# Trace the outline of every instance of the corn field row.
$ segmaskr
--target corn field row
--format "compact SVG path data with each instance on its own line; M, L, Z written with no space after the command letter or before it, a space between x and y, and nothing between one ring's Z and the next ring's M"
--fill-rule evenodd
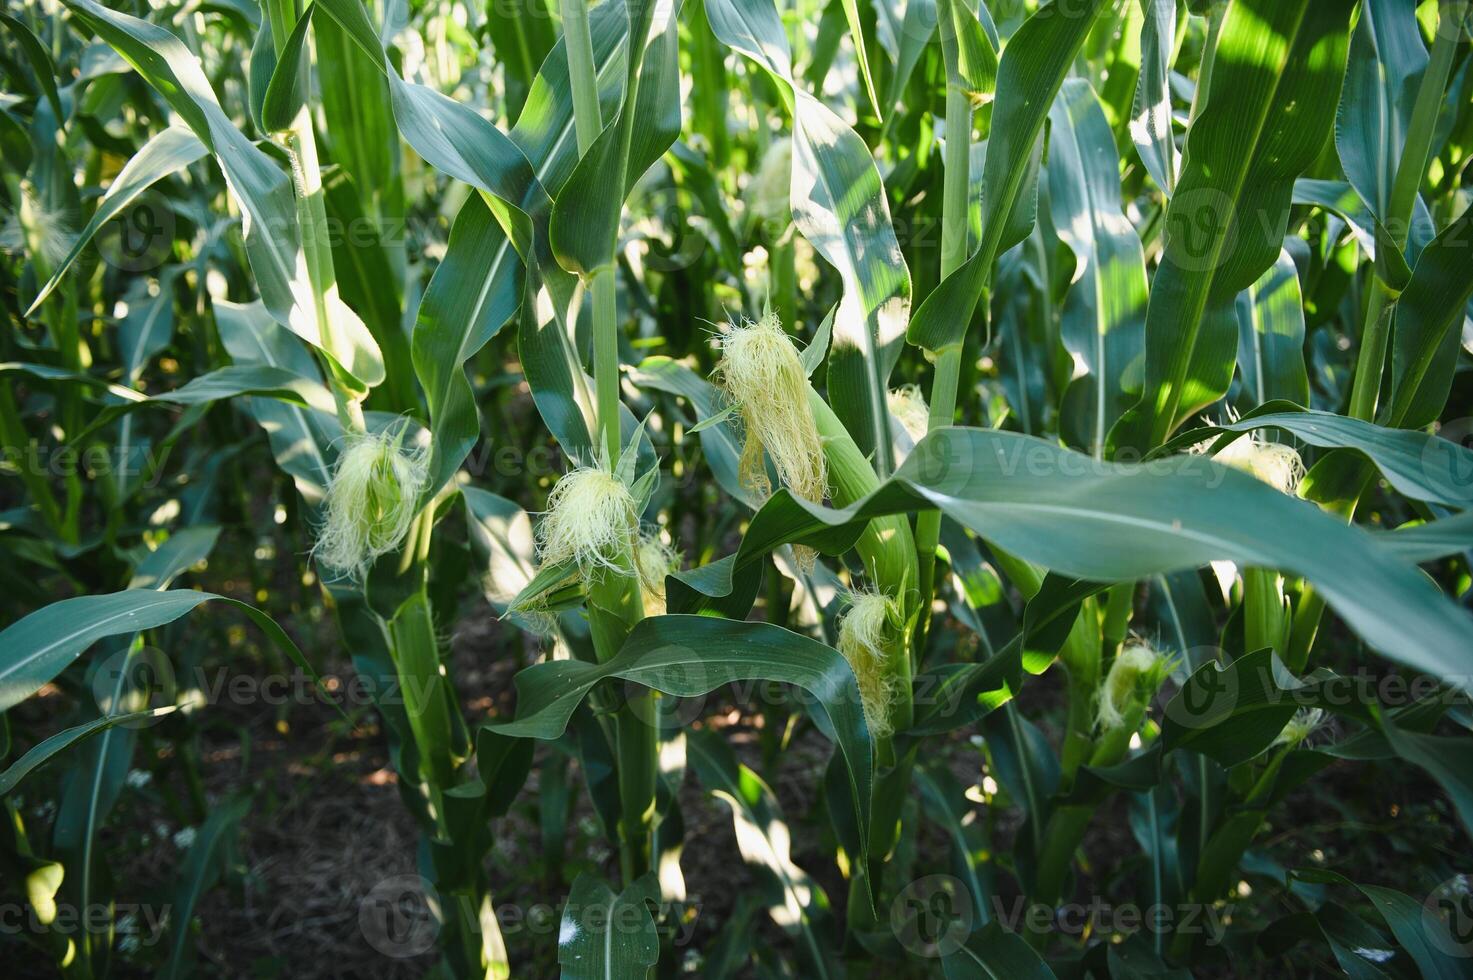
M1473 301L1473 8L1468 0L29 0L0 13L0 802L0 972L12 977L1027 977L1468 976L1473 973Z

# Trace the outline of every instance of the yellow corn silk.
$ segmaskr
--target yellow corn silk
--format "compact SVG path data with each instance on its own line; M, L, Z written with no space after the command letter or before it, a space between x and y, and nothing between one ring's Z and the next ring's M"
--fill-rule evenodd
M620 572L627 568L638 537L637 505L630 488L608 470L598 467L579 467L564 475L555 486L548 499L547 510L538 526L537 535L539 558L543 564L574 563L586 577L605 569Z
M418 500L428 480L429 448L405 446L405 429L395 432L364 433L351 436L340 456L326 494L324 509L325 517L313 549L313 557L332 577L360 579L376 559L396 549L405 537L417 513Z

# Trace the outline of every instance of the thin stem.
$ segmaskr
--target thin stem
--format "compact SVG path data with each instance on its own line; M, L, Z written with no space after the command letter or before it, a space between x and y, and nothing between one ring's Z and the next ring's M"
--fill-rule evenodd
M641 718L632 702L616 712L616 746L621 806L620 831L621 869L627 885L650 869L659 747L656 727L657 695L651 690L635 694L650 717ZM585 281L592 299L594 383L597 436L612 466L621 454L619 334L616 283L616 239L608 241L606 255ZM575 128L580 156L585 156L603 131L587 8L583 0L560 0L573 91ZM589 617L598 658L605 661L615 655L632 629L644 616L638 585L630 569L622 567L618 574L607 574L589 584ZM612 190L622 200L625 193L634 126L630 118L622 127L616 163L609 177ZM637 103L644 38L630 38L629 73L622 112L632 114Z
M592 278L594 375L596 394L596 417L600 437L611 464L621 453L618 335L617 300L613 265L609 264L599 269Z
M966 261L969 229L970 157L973 108L965 92L958 86L948 82L946 102L946 140L944 149L943 206L941 273L943 280ZM919 591L925 605L916 638L918 648L923 647L929 624L930 600L935 588L935 560L942 517L938 509L927 509L917 515L916 534L919 563ZM932 387L927 431L951 425L954 418L962 353L960 348L948 348L939 355Z
M586 153L601 131L602 127L593 50L588 19L588 10L586 0L561 0L560 6L573 96L575 130L580 156Z

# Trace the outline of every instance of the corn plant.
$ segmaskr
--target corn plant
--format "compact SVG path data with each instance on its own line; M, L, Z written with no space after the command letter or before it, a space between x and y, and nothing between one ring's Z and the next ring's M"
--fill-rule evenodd
M92 977L249 970L209 921L210 892L260 888L242 844L278 804L244 766L222 794L210 755L217 708L195 679L204 666L305 677L311 705L249 708L382 753L420 842L408 856L425 927L406 936L370 894L351 917L380 969L447 977L850 976L1462 975L1473 952L1468 872L1473 464L1467 364L1473 349L1470 0L495 0L281 0L181 6L46 0L1 16L5 330L0 344L5 629L0 634L0 947L26 974ZM189 844L168 882L145 887L118 872L141 803L166 808ZM446 638L469 627L490 630L492 691ZM135 902L162 887L171 897L154 943L137 942ZM707 809L730 818L736 854L689 830ZM551 933L515 929L529 893L558 911ZM315 950L294 955L293 976L345 969ZM535 870L506 858L523 845L541 853ZM347 671L364 697L333 697Z

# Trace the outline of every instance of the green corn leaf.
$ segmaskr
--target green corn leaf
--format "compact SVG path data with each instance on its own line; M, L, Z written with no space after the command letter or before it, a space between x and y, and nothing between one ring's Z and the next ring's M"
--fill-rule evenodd
M116 51L165 99L216 158L245 214L246 247L260 295L271 316L323 352L342 375L344 381L366 390L384 381L384 369L379 349L362 321L332 291L327 295L329 323L319 322L313 285L308 281L292 189L286 175L235 127L219 104L200 65L178 37L158 25L107 8L93 0L68 0L68 7Z
M1147 281L1141 240L1124 214L1120 196L1119 161L1112 132L1096 94L1086 79L1067 79L1051 111L1052 131L1048 172L1053 223L1077 260L1062 310L1061 339L1079 367L1061 404L1061 423L1071 443L1095 456L1103 455L1106 432L1136 399L1143 370Z
M993 99L997 83L998 61L995 31L985 5L965 3L960 0L941 0L933 17L940 20L941 38L946 53L947 85L961 88L973 104L985 104ZM920 5L911 3L907 8L907 22L911 15L911 8Z
M543 318L522 301L527 288L524 255L507 235L503 222L480 199L465 203L453 224L446 257L430 281L418 313L413 339L415 369L429 405L434 437L429 494L448 483L480 437L480 422L463 366L522 308L518 337L524 372L544 419L568 452L585 455L590 443L586 418L591 418L592 403L580 389L585 380L581 359L573 348L564 317L569 285L556 282L557 264L544 255L539 272L555 276L549 287L558 291L551 316ZM559 194L578 160L565 46L559 39L537 75L510 140L532 164L537 179L549 194ZM595 7L589 18L602 102L615 105L621 91L624 62L621 49L629 25L615 3Z
M50 54L42 43L25 23L8 12L0 12L0 24L4 24L7 30L16 41L29 64L43 94L49 103L56 119L64 119L66 115L57 85L58 72Z
M780 489L753 518L734 566L738 568L783 543L805 544L830 554L845 550L868 519L931 505L1010 554L1065 575L1092 582L1124 582L1226 560L1248 566L1275 568L1308 579L1352 628L1383 655L1464 689L1473 673L1473 621L1416 571L1381 549L1362 531L1345 525L1306 502L1290 498L1247 475L1194 455L1134 464L1104 463L1031 437L991 430L946 428L926 436L895 474L871 495L840 511L813 505ZM1373 605L1362 601L1370 593L1379 598Z
M724 684L740 680L773 680L797 685L813 696L814 721L837 746L844 764L863 840L868 837L871 772L871 745L863 717L857 684L847 663L832 647L771 625L694 616L673 615L645 619L636 626L618 655L601 665L567 659L538 665L517 674L517 719L489 727L502 734L543 739L559 738L576 708L599 681L608 678L621 679L679 697L699 697Z
M998 980L1002 978L1021 980L1052 980L1056 975L1025 940L994 922L972 934L960 948L944 956L942 962L946 980Z
M681 129L680 85L677 54L677 18L680 3L658 4L648 0L629 0L625 34L642 45L639 58L626 64L625 94L634 86L634 73L638 73L637 104L630 105L627 96L622 97L615 114L577 164L557 195L550 226L552 248L562 266L587 278L613 259L625 197L638 179L673 144Z
M582 873L574 882L563 911L558 938L558 961L562 968L561 976L567 980L611 980L615 978L645 976L659 958L659 939L646 902L659 900L659 883L650 875L635 881L617 895L607 883L590 873Z
M1473 257L1473 208L1468 208L1430 243L1418 258L1411 280L1396 306L1392 355L1393 382L1390 415L1392 425L1423 427L1436 418L1447 401L1462 339L1462 326L1473 291L1473 276L1466 274Z
M425 593L421 591L413 594L402 604L388 624L400 690L404 693L405 709L421 765L438 786L454 786L454 768L458 761L452 743L450 708L455 701L448 678L442 670L432 613Z
M277 647L320 684L320 677L298 647L269 616L247 603L206 592L187 590L157 591L149 589L132 589L109 594L83 595L54 603L26 616L0 633L0 711L7 710L30 696L61 673L98 639L137 632L172 622L204 603L216 600L239 609L258 626Z
M326 492L343 429L335 414L317 397L303 405L279 398L247 398L243 406L264 430L278 466L292 477L297 489L310 507L320 503ZM320 373L313 358L300 341L274 321L259 302L240 305L217 299L213 305L221 341L237 365L258 365L288 372L297 377L320 383Z
M1345 80L1334 131L1336 148L1346 177L1376 218L1384 221L1390 213L1392 190L1409 129L1418 87L1429 60L1416 15L1415 0L1385 0L1364 5L1350 48Z
M0 774L0 797L4 797L14 790L26 776L58 754L78 743L119 724L131 724L162 716L177 710L177 706L170 705L154 709L118 715L109 715L65 730L41 742Z
M1408 561L1417 562L1429 561L1473 550L1473 511L1467 511L1459 515L1386 532L1378 532L1377 541L1388 551Z
M1355 450L1373 461L1395 490L1409 497L1463 509L1473 507L1473 452L1456 443L1418 431L1388 428L1353 418L1299 408L1282 403L1267 403L1252 415L1238 422L1186 431L1161 450L1162 454L1197 444L1226 432L1244 433L1260 429L1279 429L1312 446Z
M1239 294L1236 303L1238 330L1238 366L1244 390L1239 406L1248 409L1272 400L1285 400L1300 404L1309 404L1309 381L1303 353L1305 332L1303 301L1297 269L1287 251L1281 250L1277 261L1252 285Z
M1025 228L1012 218L1027 183L1029 159L1036 155L1051 105L1100 11L1107 5L1101 0L1088 0L1066 14L1058 3L1046 3L1009 39L999 64L992 124L982 175L982 238L965 263L939 284L916 311L906 334L909 342L935 354L961 345L997 258L1028 235L1032 221Z
M1316 160L1328 136L1345 61L1351 4L1345 0L1235 0L1229 8L1214 56L1214 67L1204 106L1189 132L1179 185L1166 214L1166 248L1153 281L1147 319L1147 363L1142 400L1111 431L1112 447L1143 452L1165 441L1180 422L1226 392L1232 377L1238 330L1233 311L1238 293L1258 280L1279 255L1296 178Z
M1469 971L1464 957L1458 954L1465 943L1458 940L1450 924L1442 920L1428 905L1392 888L1354 882L1341 874L1323 869L1296 869L1292 874L1296 880L1358 889L1389 927L1397 941L1413 960L1423 977L1429 980L1454 980L1468 976Z
M1178 4L1175 0L1141 0L1144 16L1140 34L1141 62L1132 108L1129 131L1137 152L1151 177L1169 199L1175 192L1179 158L1172 127L1172 102L1170 85L1171 61L1175 42Z
M288 130L306 103L310 72L306 48L306 41L316 6L310 3L297 19L283 49L276 53L277 60L264 93L259 111L261 125L268 133ZM263 12L269 12L270 4L263 4ZM263 31L271 29L263 24Z
M704 459L716 481L728 495L755 510L762 503L755 493L741 482L739 465L742 449L731 425L721 424L723 413L730 410L722 408L722 396L715 387L684 365L667 357L651 357L629 372L630 381L641 387L660 391L686 398L701 421L686 432L699 435Z
M136 385L150 359L170 344L175 326L173 288L178 272L170 267L159 276L158 291L155 295L149 296L146 286L136 290L127 298L128 311L119 327L119 344L125 379L128 384Z
M33 300L26 315L31 316L46 300L91 240L104 225L123 211L153 184L201 158L208 152L204 144L188 130L170 126L150 138L124 166L98 203L97 208L65 257L56 267L50 278Z
M546 0L513 0L488 5L486 29L497 56L507 75L508 115L515 117L525 103L526 93L533 83L544 60L556 41L553 19Z
M988 904L993 894L992 870L985 856L989 849L987 828L971 816L975 811L960 781L945 766L933 764L916 768L914 779L925 803L924 816L945 832L949 841L953 873L961 880L979 922L986 923L990 917Z
M314 18L312 29L320 98L331 159L346 171L359 193L369 195L384 210L377 216L387 224L403 218L399 143L387 80L377 72L372 58L357 46L338 23L330 17ZM375 208L365 203L365 210L373 213Z

